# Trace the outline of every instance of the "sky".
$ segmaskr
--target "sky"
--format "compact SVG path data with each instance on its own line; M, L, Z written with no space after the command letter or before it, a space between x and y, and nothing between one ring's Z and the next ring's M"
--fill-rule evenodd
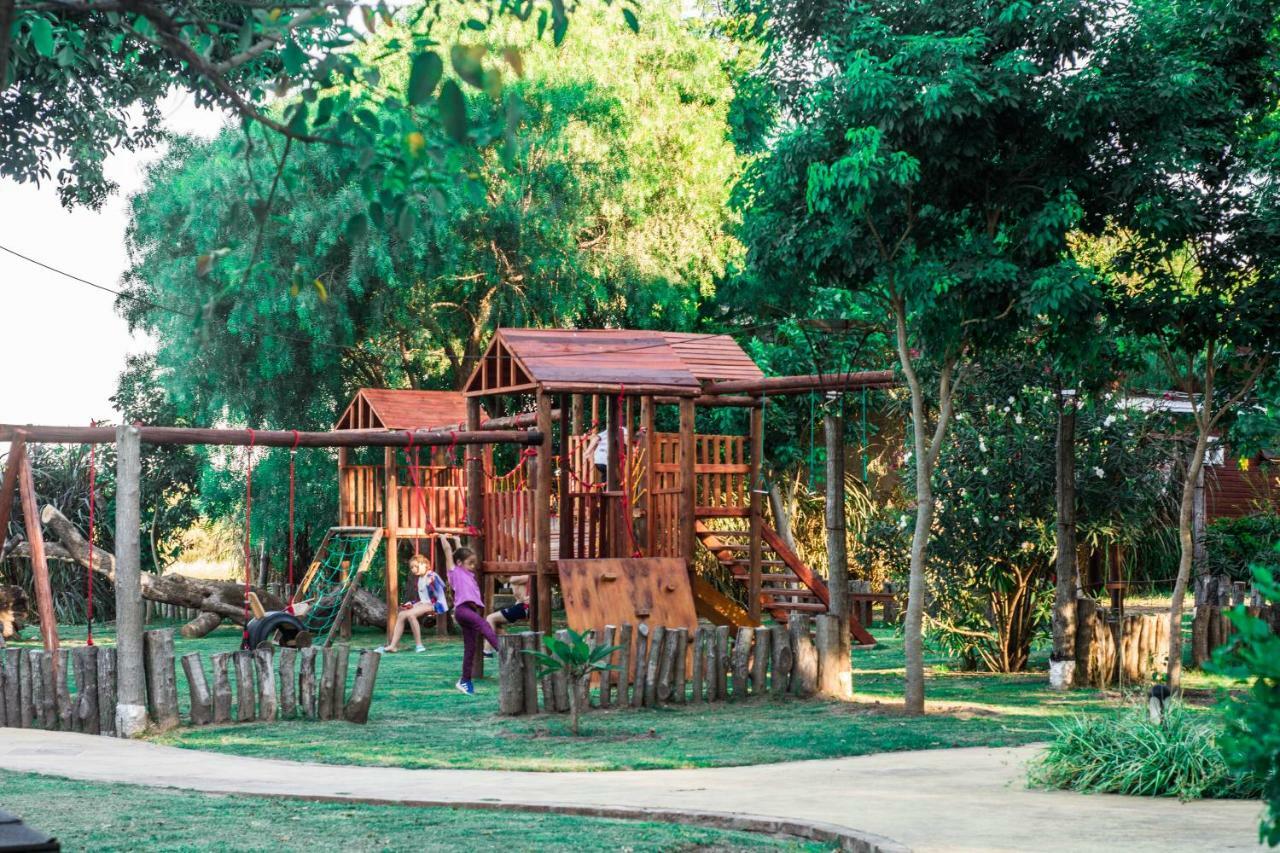
M119 417L109 400L128 354L148 351L153 343L144 336L131 336L123 319L114 311L114 297L0 251L0 364L4 364L4 393L0 395L0 423L87 425L91 419L115 422ZM125 238L129 195L142 188L145 166L161 155L162 151L114 154L106 163L106 174L121 187L100 210L64 209L59 202L55 184L21 184L0 178L0 245L103 286L118 289L127 261ZM166 104L167 123L173 132L212 137L224 121L219 113L197 109L182 95L174 95Z

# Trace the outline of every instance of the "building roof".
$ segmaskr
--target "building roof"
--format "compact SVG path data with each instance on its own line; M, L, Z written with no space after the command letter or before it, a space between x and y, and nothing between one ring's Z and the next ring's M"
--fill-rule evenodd
M499 329L465 387L468 395L521 392L538 388L553 392L568 393L619 392L630 389L638 393L655 393L682 396L698 395L704 381L763 377L763 373L729 335L704 335L643 330Z
M461 392L363 388L359 390L335 425L335 429L405 429L442 428L466 423L466 398Z

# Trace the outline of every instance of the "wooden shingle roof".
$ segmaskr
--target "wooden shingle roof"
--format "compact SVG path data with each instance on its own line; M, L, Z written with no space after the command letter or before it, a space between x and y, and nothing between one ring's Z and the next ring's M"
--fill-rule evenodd
M365 388L359 390L336 424L334 429L409 429L450 427L466 423L466 397L459 391L433 391Z
M465 387L467 395L522 392L537 388L556 393L609 393L629 389L635 392L683 396L697 396L704 381L763 377L762 373L730 335L703 335L642 330L499 329Z

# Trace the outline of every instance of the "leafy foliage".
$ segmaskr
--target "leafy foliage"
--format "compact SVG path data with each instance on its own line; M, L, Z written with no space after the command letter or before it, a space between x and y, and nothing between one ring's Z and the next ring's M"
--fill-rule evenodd
M1031 784L1086 793L1109 793L1138 796L1176 797L1183 800L1208 798L1229 799L1253 799L1261 793L1263 779L1255 773L1237 773L1227 764L1220 731L1212 721L1196 716L1177 703L1167 704L1162 723L1151 722L1145 707L1135 706L1116 714L1078 715L1064 723L1055 724L1055 737L1043 755L1029 769Z
M545 653L534 650L524 650L524 654L537 661L540 665L537 675L539 679L561 674L568 680L571 711L571 728L574 735L578 735L580 712L587 699L587 689L590 677L597 673L617 670L616 666L609 663L610 656L623 647L616 645L589 645L583 634L567 629L568 641L551 636L544 638Z
M1240 772L1249 774L1263 781L1264 787L1259 793L1267 802L1268 809L1260 827L1260 839L1272 846L1280 845L1280 638L1266 621L1250 614L1243 607L1236 607L1228 616L1237 632L1230 643L1216 651L1213 669L1249 683L1246 696L1232 699L1227 706L1228 730L1224 743L1228 761ZM1254 584L1271 603L1280 602L1280 572L1266 565L1254 568Z
M1211 574L1225 574L1237 580L1250 580L1255 566L1273 572L1280 571L1280 554L1276 551L1280 543L1280 515L1264 513L1237 518L1226 517L1213 519L1207 526L1205 533L1205 570Z

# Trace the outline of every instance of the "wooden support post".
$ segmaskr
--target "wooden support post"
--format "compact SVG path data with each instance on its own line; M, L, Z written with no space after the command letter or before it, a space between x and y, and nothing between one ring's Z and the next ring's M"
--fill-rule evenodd
M477 553L480 563L484 558L483 542L484 518L484 488L483 447L479 445L468 445L464 452L466 487L466 521L471 529L467 535L467 544ZM482 418L481 401L479 397L469 397L466 402L467 408L467 430L479 430Z
M771 653L770 641L771 633L768 627L761 626L755 629L754 636L754 646L751 669L751 692L757 696L763 696L767 690L767 676Z
M691 665L690 679L691 683L691 701L696 702L704 701L704 648L707 632L700 627L695 627L689 638Z
M280 683L280 706L282 716L286 719L293 719L297 714L297 678L295 667L298 652L297 648L281 647L278 668Z
M117 696L116 691L117 665L116 648L98 647L96 660L98 696L97 704L99 713L99 733L109 736L116 736L116 712Z
M99 649L94 646L84 646L75 648L72 656L77 690L74 715L75 719L75 730L96 735L101 733L98 703L97 658Z
M207 725L213 721L213 698L203 669L201 657L198 652L190 652L181 657L182 666L188 685L190 700L190 721L193 726Z
M258 720L268 722L273 722L277 719L278 709L278 702L274 666L274 645L265 643L253 651L257 670L259 705Z
M178 704L174 650L174 635L172 629L160 629L146 632L144 639L144 648L148 701L148 709L154 725L158 731L166 731L179 725Z
M552 437L552 397L539 391L536 400L537 427L544 437L535 458L534 531L536 589L536 603L532 614L537 620L532 626L536 631L549 632L551 627L552 593L551 585L552 573L550 544L551 528L551 510L550 503L553 454Z
M733 695L735 699L745 699L749 694L750 660L754 635L754 628L743 626L738 629L731 657L733 678Z
M557 488L559 497L559 545L558 558L567 560L573 556L573 546L575 539L575 527L574 506L570 496L572 489L570 476L574 462L571 455L571 438L570 413L566 395L561 395L559 399L559 439L560 459Z
M792 694L802 698L811 697L817 689L818 668L818 659L809 628L809 618L803 614L792 614L788 624L794 661L791 685Z
M35 490L29 455L24 452L18 462L19 490L33 576L33 583L40 623L40 631L45 652L56 653L58 646L57 621L53 601L37 497Z
M844 623L835 613L817 616L815 637L818 662L818 690L820 694L833 698L848 699L851 694L851 677L848 642L848 633Z
M523 639L521 634L508 633L499 636L498 662L499 670L499 714L512 716L524 714L524 667L536 665L536 662L523 654Z
M731 667L730 627L726 625L716 627L715 671L717 697L723 701L729 697L728 680Z
M399 525L398 510L397 456L399 451L391 446L384 449L384 471L385 482L383 504L383 523L386 546L385 598L387 606L386 640L389 644L395 625L399 608L398 541L397 534Z
M349 722L357 724L367 723L375 686L381 655L372 650L363 650L360 654L350 697L343 709L343 717Z
M617 686L616 706L621 707L627 707L630 699L629 691L632 680L631 674L632 668L632 626L627 622L618 627L616 642L620 647L618 654L618 670L614 678Z
M228 671L228 664L232 654L223 652L214 654L210 657L213 676L213 696L212 723L228 723L231 719L232 703L232 691Z
M42 661L41 677L46 687L46 697L54 704L53 711L63 730L70 731L78 731L74 705L68 683L71 677L70 650L63 648L55 655L47 655ZM50 728L54 727L55 718L50 717Z
M640 429L642 433L644 469L643 492L644 496L643 511L644 524L643 547L646 556L655 556L655 550L658 539L653 518L653 495L658 483L655 454L655 416L654 412L655 402L651 395L645 395L640 402Z
M21 667L20 660L21 652L15 648L0 649L0 664L3 668L3 694L2 698L5 709L5 715L8 726L16 728L21 726Z
M143 652L144 610L141 591L140 558L140 485L141 471L139 431L137 427L123 425L116 428L117 459L115 541L116 643L117 651L117 731L121 737L137 737L146 727L146 687Z
M644 704L648 707L656 707L658 700L658 684L666 630L665 625L652 625L647 656Z
M657 674L656 701L661 704L668 704L674 702L675 690L675 680L676 658L678 642L675 628L666 631L663 641L660 645L660 654Z
M523 689L524 713L532 715L538 713L538 685L536 660L529 655L522 655L525 659L523 671ZM543 633L539 631L521 633L522 645L524 650L533 651L542 651L542 642ZM555 711L553 707L549 705L544 709L549 712Z
M349 449L345 447L339 447L337 453L338 483L338 514L336 522L338 526L352 526L356 523L354 519L350 517L350 511L351 497L347 487L347 479L345 471L349 463Z
M316 675L316 666L317 650L314 646L299 650L299 704L302 715L308 719L315 719L318 715Z
M644 704L647 680L647 668L650 627L643 622L636 625L635 636L634 659L634 678L633 691L630 704L631 707L640 707Z
M672 634L675 646L674 657L673 690L673 701L679 704L687 703L686 682L688 647L688 629L684 627L673 628Z
M252 651L242 650L234 653L233 657L236 681L236 712L235 721L240 722L252 722L256 716L256 680L254 676L254 660Z
M682 398L679 403L679 460L681 493L679 502L680 524L679 540L680 550L679 556L687 561L688 568L692 572L696 541L695 533L696 515L695 432L696 424L696 412L693 400L689 398Z
M3 480L0 486L0 549L2 549L6 538L14 500L17 492L19 464L25 457L25 433L18 431L14 436L10 444Z
M787 694L790 690L790 683L793 666L793 655L791 646L790 635L786 627L779 625L773 625L770 629L771 657L772 671L770 683L770 693L774 698Z
M749 443L750 447L749 504L749 577L747 598L749 614L753 622L759 623L761 618L762 556L762 534L764 493L764 483L762 474L763 454L763 408L751 408L750 413Z
M600 673L599 686L599 707L608 709L612 703L612 691L613 685L616 681L616 672L607 670ZM600 633L598 641L601 647L610 647L615 645L616 627L612 625L606 625ZM612 666L617 656L616 651L611 653L604 662Z

